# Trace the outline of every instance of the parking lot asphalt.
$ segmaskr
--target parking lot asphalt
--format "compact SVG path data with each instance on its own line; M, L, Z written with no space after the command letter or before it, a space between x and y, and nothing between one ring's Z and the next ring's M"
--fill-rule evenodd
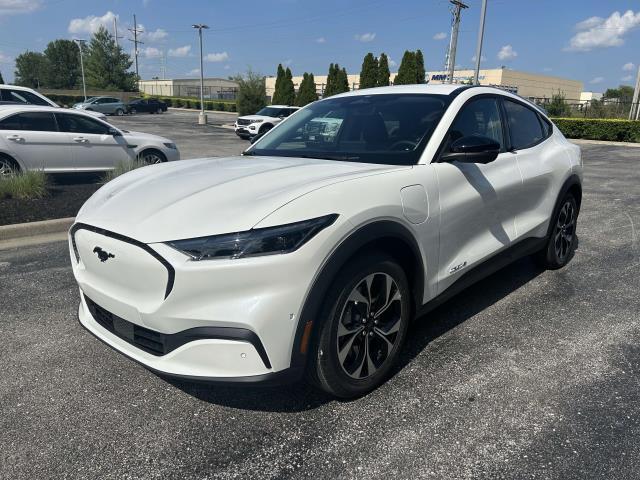
M0 252L0 479L55 478L146 479L189 478L209 479L286 478L637 479L640 471L640 268L638 231L640 227L640 149L585 144L585 194L579 222L580 249L567 269L541 272L526 258L491 276L418 321L410 333L401 366L386 384L362 399L349 402L334 401L302 384L271 389L215 387L163 380L105 346L82 329L76 319L78 296L64 242Z
M184 111L172 109L160 115L144 113L119 117L115 116L108 117L108 121L115 126L128 130L145 132L160 135L168 138L175 142L180 151L182 159L230 156L239 154L251 144L247 141L238 138L232 130L221 128L222 125L229 125L235 123L236 115L227 113L208 113L208 125L198 125L198 111Z

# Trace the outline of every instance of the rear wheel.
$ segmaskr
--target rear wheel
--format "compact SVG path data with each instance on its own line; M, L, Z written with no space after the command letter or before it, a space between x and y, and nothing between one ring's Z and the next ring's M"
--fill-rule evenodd
M120 108L116 109L115 113L117 116L121 116L124 115L124 110Z
M150 165L153 164L157 164L162 163L167 161L166 156L162 152L153 149L149 149L142 152L139 156L140 160L146 164Z
M350 398L362 395L372 390L382 383L397 360L406 335L411 312L410 293L407 278L401 267L391 257L376 252L358 257L347 264L338 275L326 299L326 306L320 318L324 320L310 362L309 379L323 390L337 397Z
M162 108L160 107L158 107L156 111L157 114L162 114L163 112Z
M137 109L135 108L131 108L130 110L130 114L135 115L137 113Z
M538 264L544 268L551 269L558 269L563 267L572 259L577 243L577 238L576 231L578 211L577 203L573 194L567 194L563 199L558 210L552 220L552 231L544 248L536 254L535 258Z
M20 169L19 165L10 157L4 155L0 155L0 178L7 178L15 175L19 173Z

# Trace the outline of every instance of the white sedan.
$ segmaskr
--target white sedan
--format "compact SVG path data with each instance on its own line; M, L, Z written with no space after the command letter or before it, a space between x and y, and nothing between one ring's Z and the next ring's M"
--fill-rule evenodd
M543 268L558 269L569 264L577 245L576 225L582 197L582 162L579 148L569 142L544 113L522 98L494 88L451 85L407 85L360 90L311 103L258 140L241 157L197 160L149 167L122 175L100 189L83 205L69 234L72 268L81 291L79 314L81 324L110 346L152 370L167 375L214 382L283 382L304 376L324 390L340 398L362 395L382 383L399 359L413 317L420 316L471 284L520 257L533 254Z
M0 175L11 174L16 171L37 170L53 173L105 171L115 168L119 163L132 161L139 159L149 164L178 160L180 155L175 143L163 137L137 132L131 132L119 129L87 113L65 109L46 107L2 105L0 109Z

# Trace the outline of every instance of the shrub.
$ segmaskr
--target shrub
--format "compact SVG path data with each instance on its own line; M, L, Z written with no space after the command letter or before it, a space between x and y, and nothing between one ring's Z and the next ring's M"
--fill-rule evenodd
M234 112L238 111L237 110L236 105L235 103L227 103L225 106L225 111Z
M216 105L216 110L220 111L224 111L226 103L222 102L217 102Z
M170 106L171 108L173 99L169 97L164 97L160 100L165 103L166 103L169 108Z
M192 101L190 100L185 100L184 103L184 107L186 108L190 108L188 109L192 108Z
M567 138L573 138L599 140L629 142L640 142L640 121L634 121L615 119L592 119L588 118L584 119L574 118L556 118L552 120Z
M9 177L0 178L0 199L8 198L25 199L43 198L47 193L47 176L42 170L36 171L25 171Z
M196 101L192 103L192 108L200 110L201 106L200 101Z
M136 169L143 167L148 165L144 161L140 159L136 159L135 161L123 161L119 162L113 170L106 172L102 180L106 183L121 175Z
M174 100L173 105L178 108L183 107L184 103L181 98L180 100L179 98Z
M208 110L213 110L213 102L211 101L206 101L205 104L205 108Z

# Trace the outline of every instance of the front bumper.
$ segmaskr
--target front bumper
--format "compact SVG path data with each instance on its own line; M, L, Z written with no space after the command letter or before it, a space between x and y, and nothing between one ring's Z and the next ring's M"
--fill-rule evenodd
M190 261L182 254L164 244L143 244L132 239L88 225L77 224L70 230L77 246L70 240L73 271L81 291L79 322L93 334L108 345L151 370L161 374L211 382L241 382L277 383L298 379L302 371L290 368L297 326L303 303L317 266L311 249L301 249L290 254L232 260ZM111 316L111 326L97 315L95 305ZM96 252L98 248L114 255L102 262ZM157 342L149 349L148 339ZM80 259L76 261L76 248Z
M250 138L257 135L259 128L259 124L243 125L237 125L237 123L234 127L236 135L242 138Z

